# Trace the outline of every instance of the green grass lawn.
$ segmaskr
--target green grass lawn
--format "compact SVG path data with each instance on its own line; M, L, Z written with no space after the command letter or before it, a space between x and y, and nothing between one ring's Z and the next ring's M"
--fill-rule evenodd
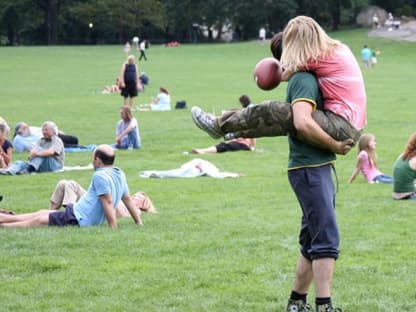
M221 170L244 173L243 177L236 179L141 179L138 174L141 170L176 168L195 157L182 153L194 147L204 147L218 143L192 125L189 109L164 113L134 112L139 122L143 147L137 151L117 151L116 164L126 172L131 191L142 190L149 194L160 214L144 216L145 226L137 228L130 219L122 219L118 229L111 230L105 226L84 229L64 228L1 229L0 260L0 311L284 311L294 277L294 267L298 252L297 237L300 219L300 209L287 181L286 170L288 149L286 138L264 138L257 141L258 151L199 156L212 162ZM351 184L346 183L355 165L356 149L348 155L339 157L337 163L338 180L337 211L341 233L341 255L335 272L333 300L347 311L415 311L416 250L414 243L415 202L391 200L391 186L366 183L361 175ZM63 131L79 136L81 144L113 143L122 98L117 95L101 95L101 88L113 82L125 57L122 46L69 46L65 47L28 47L0 48L0 114L12 125L22 120L36 126L47 120L54 120ZM139 63L141 70L150 76L150 84L136 100L136 104L148 103L160 86L166 86L171 92L173 101L186 100L189 107L196 104L213 113L238 106L238 97L245 92L256 102L271 98L284 99L286 83L267 93L258 89L252 80L252 71L258 59L270 55L268 46L249 43L206 45L186 45L176 48L153 46L148 50L148 61ZM367 37L365 30L331 34L347 43L359 59L363 44L380 48L379 64L372 71L363 71L368 97L368 131L377 135L378 167L386 174L391 174L393 162L415 128L416 107L414 103L416 72L416 44ZM87 188L93 171L72 171L28 176L0 176L0 192L5 197L0 207L21 212L28 212L47 207L52 190L59 178L75 179ZM91 160L90 153L66 154L66 165L87 165ZM25 159L28 155L14 153L14 159ZM309 297L313 303L314 292L312 287Z

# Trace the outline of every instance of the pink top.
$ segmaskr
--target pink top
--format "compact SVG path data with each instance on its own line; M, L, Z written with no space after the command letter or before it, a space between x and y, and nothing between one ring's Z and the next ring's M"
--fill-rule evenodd
M363 150L361 151L360 151L357 157L358 160L361 161L361 171L368 182L372 182L375 177L382 174L370 161L368 153L364 150Z
M324 98L324 108L333 112L343 117L359 130L363 129L366 125L367 121L366 112L366 95L362 73L356 60L350 49L345 44L339 45L334 54L330 57L318 59L317 63L313 62L308 63L307 68L315 73Z

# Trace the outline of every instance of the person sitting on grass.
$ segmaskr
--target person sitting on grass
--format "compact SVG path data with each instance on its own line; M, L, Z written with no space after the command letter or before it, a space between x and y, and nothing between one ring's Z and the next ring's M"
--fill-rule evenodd
M141 141L139 133L139 128L137 120L132 114L130 107L126 106L122 106L120 109L120 113L121 119L118 121L116 129L116 141L114 145L113 143L113 148L122 149L126 149L130 148L137 149L141 147Z
M378 169L376 159L377 158L376 151L376 137L372 134L368 133L362 135L359 141L358 147L358 151L357 162L353 172L351 176L347 182L352 183L361 170L365 178L368 183L379 183L392 184L394 179L390 176L384 174Z
M299 71L311 71L317 76L324 99L324 110L314 109L313 118L320 128L330 136L327 146L332 146L334 152L338 153L346 143L354 145L359 139L361 132L366 125L366 96L362 74L359 66L354 56L348 47L337 40L330 38L314 20L305 16L299 16L292 22L298 24L300 29L306 24L324 39L320 40L313 38L308 46L304 45L299 41L293 39L298 35L297 31L288 30L284 33L278 33L271 39L271 52L276 59L281 60L284 71L282 80L288 80L293 73ZM282 136L289 135L300 136L294 125L291 104L272 100L242 110L226 112L220 116L216 117L206 113L200 108L195 106L191 109L192 117L195 124L212 137L230 139L237 137L255 138L267 136ZM311 143L324 148L316 141ZM329 142L331 138L339 143Z
M42 127L30 126L25 122L22 121L17 123L15 127L15 131L13 139L13 145L16 152L30 151L42 137ZM63 132L55 125L57 134L62 141L65 147L78 147L78 138L75 136L66 134Z
M58 182L51 196L50 201L50 209L54 210L58 210L62 207L64 208L68 205L78 202L80 198L85 195L86 191L79 183L73 180L67 180L63 179ZM142 212L153 213L157 213L157 212L152 202L148 196L143 192L138 192L130 196L131 197L136 208ZM129 217L130 215L125 205L121 201L116 208L116 213L117 217Z
M115 84L109 86L105 86L102 91L102 94L108 94L119 93L120 91L119 85L120 85L119 79L117 76L116 79Z
M136 110L143 111L170 111L171 109L171 98L168 89L164 87L160 87L158 95L153 99L152 103L139 105Z
M401 200L408 199L416 200L416 188L415 184L416 176L416 133L413 133L409 138L407 143L403 152L397 159L394 164L393 171L393 176L394 180L392 197L397 200Z
M92 155L93 165L95 170L89 187L86 193L75 203L66 205L65 211L58 211L47 209L31 213L13 215L0 213L0 227L26 227L49 226L75 226L84 227L100 225L107 221L108 226L112 228L117 228L116 208L120 201L124 203L134 221L138 225L142 225L140 214L131 198L125 174L121 169L113 166L115 158L115 152L111 146L107 145L99 145L94 151Z
M21 160L13 162L8 168L0 170L0 174L9 175L37 173L57 171L63 169L65 154L63 141L57 136L57 128L55 123L51 121L45 121L42 126L42 132L43 136L29 152L29 162L21 161Z

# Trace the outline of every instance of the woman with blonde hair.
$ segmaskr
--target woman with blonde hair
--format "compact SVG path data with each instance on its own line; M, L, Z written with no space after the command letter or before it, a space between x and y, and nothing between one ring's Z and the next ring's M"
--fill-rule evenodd
M292 74L299 71L309 71L314 73L318 81L324 100L324 110L314 110L313 118L323 131L337 141L352 140L354 145L359 139L361 132L365 127L367 122L366 111L366 96L363 77L359 66L353 54L346 45L328 36L321 26L308 16L298 16L289 21L282 34L278 34L272 39L271 50L276 59L281 55L280 61L284 70L282 80L287 82ZM239 137L245 137L280 136L290 134L304 140L299 134L298 125L293 125L291 106L294 103L284 103L276 101L268 101L255 106L249 109L227 113L219 117L214 117L204 112L198 107L192 108L192 116L196 125L214 138L224 136L228 139ZM317 142L308 142L314 144Z
M409 138L404 150L402 154L396 159L393 169L393 174L394 180L392 197L397 200L406 199L416 199L416 189L415 185L416 173L416 133L413 133Z
M141 147L141 141L139 131L139 126L136 118L132 114L130 107L126 106L122 106L120 109L120 113L121 119L118 121L116 129L116 143L112 145L114 148L121 149L126 149L130 148L137 149Z
M345 44L328 36L318 23L311 18L306 16L299 16L289 21L283 32L283 49L281 61L285 70L285 76L291 75L295 71L312 71L316 75L324 100L324 109L344 118L352 124L357 130L361 130L365 127L367 122L366 115L366 95L363 78L359 65L351 51Z
M393 178L382 173L377 167L376 140L375 135L368 133L362 135L359 141L358 148L358 153L356 166L350 178L349 179L349 183L352 183L358 174L362 172L365 178L368 183L376 183L393 184Z

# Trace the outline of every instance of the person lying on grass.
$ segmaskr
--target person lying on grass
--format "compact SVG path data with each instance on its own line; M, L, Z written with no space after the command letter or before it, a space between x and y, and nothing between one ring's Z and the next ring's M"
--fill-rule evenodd
M59 210L62 206L64 209L67 205L77 203L81 197L85 195L86 191L79 183L73 180L69 180L61 179L57 184L51 196L50 201L50 209L55 210ZM131 196L136 208L142 212L157 213L157 212L152 202L148 196L143 192L137 192ZM125 205L121 201L116 207L116 213L117 217L128 217L131 215Z
M142 225L142 221L140 217L140 212L136 209L133 201L129 193L129 190L124 172L120 169L113 166L115 158L115 152L111 146L107 145L99 145L94 151L92 156L93 164L95 170L89 187L86 193L76 203L67 205L64 211L57 211L46 209L31 213L10 215L8 214L0 213L0 227L26 227L49 226L70 226L68 225L83 227L100 225L107 221L109 227L113 228L117 227L116 208L120 201L124 203L134 221L138 225Z

